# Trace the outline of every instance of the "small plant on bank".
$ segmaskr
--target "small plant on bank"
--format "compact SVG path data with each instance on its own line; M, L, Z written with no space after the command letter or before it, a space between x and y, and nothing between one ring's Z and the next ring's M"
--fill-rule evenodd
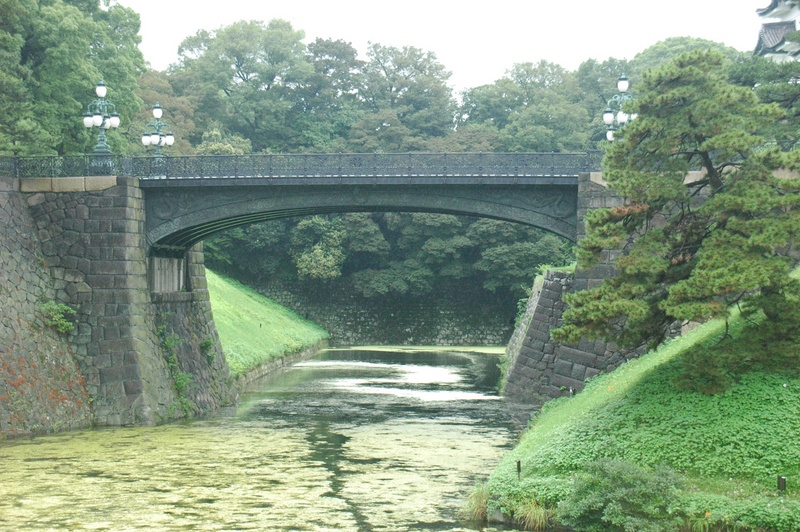
M476 481L475 485L470 492L461 513L464 520L482 527L487 523L488 517L488 511L489 489L485 482Z
M546 530L551 521L555 515L555 511L540 504L534 499L527 501L515 512L515 516L524 529L536 532L540 532Z
M74 309L62 303L57 303L53 301L49 301L40 305L39 308L44 318L46 324L62 334L67 334L73 331L75 327L72 319L76 313Z
M213 339L209 337L207 337L200 343L199 347L201 351L204 355L209 365L213 364L215 360L216 354L214 351L215 343Z
M187 393L191 388L193 377L191 373L181 371L178 364L177 353L177 348L183 343L183 339L176 334L167 332L167 328L165 323L161 323L157 328L157 334L161 342L161 346L164 352L170 374L177 397L176 402L170 406L170 415L175 407L179 407L185 416L189 417L196 406L188 397ZM161 316L162 322L167 316Z

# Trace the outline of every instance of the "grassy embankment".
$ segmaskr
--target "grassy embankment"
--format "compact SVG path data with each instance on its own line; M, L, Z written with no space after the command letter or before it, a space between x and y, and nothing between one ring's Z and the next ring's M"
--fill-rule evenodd
M328 338L328 333L317 325L302 318L290 310L274 302L251 289L235 281L206 270L207 281L214 315L214 319L227 360L233 376L238 377L259 366L273 359L298 352Z
M632 523L648 512L663 518L653 530L763 530L800 531L800 378L795 370L782 373L752 371L739 376L729 389L713 396L676 387L686 355L699 346L713 344L725 334L724 322L710 322L648 354L590 382L579 395L548 402L513 451L506 455L484 486L477 486L471 501L488 500L488 514L498 511L524 521L534 530L555 519L569 524L570 515L594 516L597 521L605 509L632 527L601 525L602 530L644 530ZM681 480L670 483L661 465L676 471ZM786 492L777 490L778 476L786 476ZM643 475L636 481L627 465L631 465ZM734 318L731 330L741 329L741 319ZM618 479L610 485L602 477ZM522 468L518 481L517 460ZM605 463L598 469L589 463ZM583 499L574 495L581 489Z

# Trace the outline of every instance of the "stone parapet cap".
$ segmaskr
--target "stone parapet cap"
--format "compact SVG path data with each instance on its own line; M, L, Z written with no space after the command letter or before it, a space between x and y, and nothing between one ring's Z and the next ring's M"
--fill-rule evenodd
M604 181L602 172L590 172L589 175L590 181L594 183L602 186L607 188L608 184L605 180Z
M772 174L779 179L800 179L800 172L785 168L779 168ZM685 185L691 184L701 180L706 176L706 170L700 170L698 171L689 171L684 180ZM602 172L589 172L589 181L607 188L608 182L603 177Z
M800 172L794 170L783 168L779 168L773 174L776 178L781 179L800 179Z
M698 181L702 179L705 175L705 171L689 171L683 182L686 184L690 184ZM604 187L608 187L608 183L603 177L603 172L590 172L589 175L590 181L594 183ZM776 176L778 175L776 171Z
M0 192L15 192L19 190L19 181L17 178L7 177L0 177Z
M86 177L69 177L47 178L27 178L17 180L19 184L19 191L28 193L45 192L77 192L100 191L108 189L117 185L117 176L88 176Z
M195 294L192 292L151 292L151 299L153 303L170 303L191 302L195 300Z

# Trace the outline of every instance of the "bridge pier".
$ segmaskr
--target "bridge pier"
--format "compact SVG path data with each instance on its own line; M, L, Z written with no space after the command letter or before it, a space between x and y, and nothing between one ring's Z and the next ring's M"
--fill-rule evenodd
M167 293L153 292L145 252L145 215L143 195L136 178L86 177L34 181L24 180L22 186L42 244L42 253L54 280L57 300L76 309L77 327L71 342L93 406L94 424L99 425L151 424L183 415L180 404L191 404L194 411L201 412L235 402L228 370L215 329L206 287L201 244L191 249L180 263L186 268L184 291L173 291L178 286L159 284L154 287ZM192 374L192 382L188 389L178 393L175 383L176 371ZM53 191L54 187L66 187L69 191Z

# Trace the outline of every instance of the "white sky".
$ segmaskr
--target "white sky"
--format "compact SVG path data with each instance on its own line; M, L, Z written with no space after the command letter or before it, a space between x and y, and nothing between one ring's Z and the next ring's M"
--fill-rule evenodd
M117 0L141 14L141 50L152 67L161 70L177 60L177 49L181 41L201 29L213 30L240 20L271 20L277 18L288 20L296 30L304 30L307 43L318 37L344 40L351 43L364 59L368 42L397 47L412 46L435 53L437 58L452 74L450 83L457 91L494 82L516 63L545 60L573 70L586 59L593 58L602 61L610 57L631 59L645 48L669 37L690 36L721 42L743 51L754 50L762 22L754 11L768 5L770 0L539 0L397 0L390 2L373 0Z

